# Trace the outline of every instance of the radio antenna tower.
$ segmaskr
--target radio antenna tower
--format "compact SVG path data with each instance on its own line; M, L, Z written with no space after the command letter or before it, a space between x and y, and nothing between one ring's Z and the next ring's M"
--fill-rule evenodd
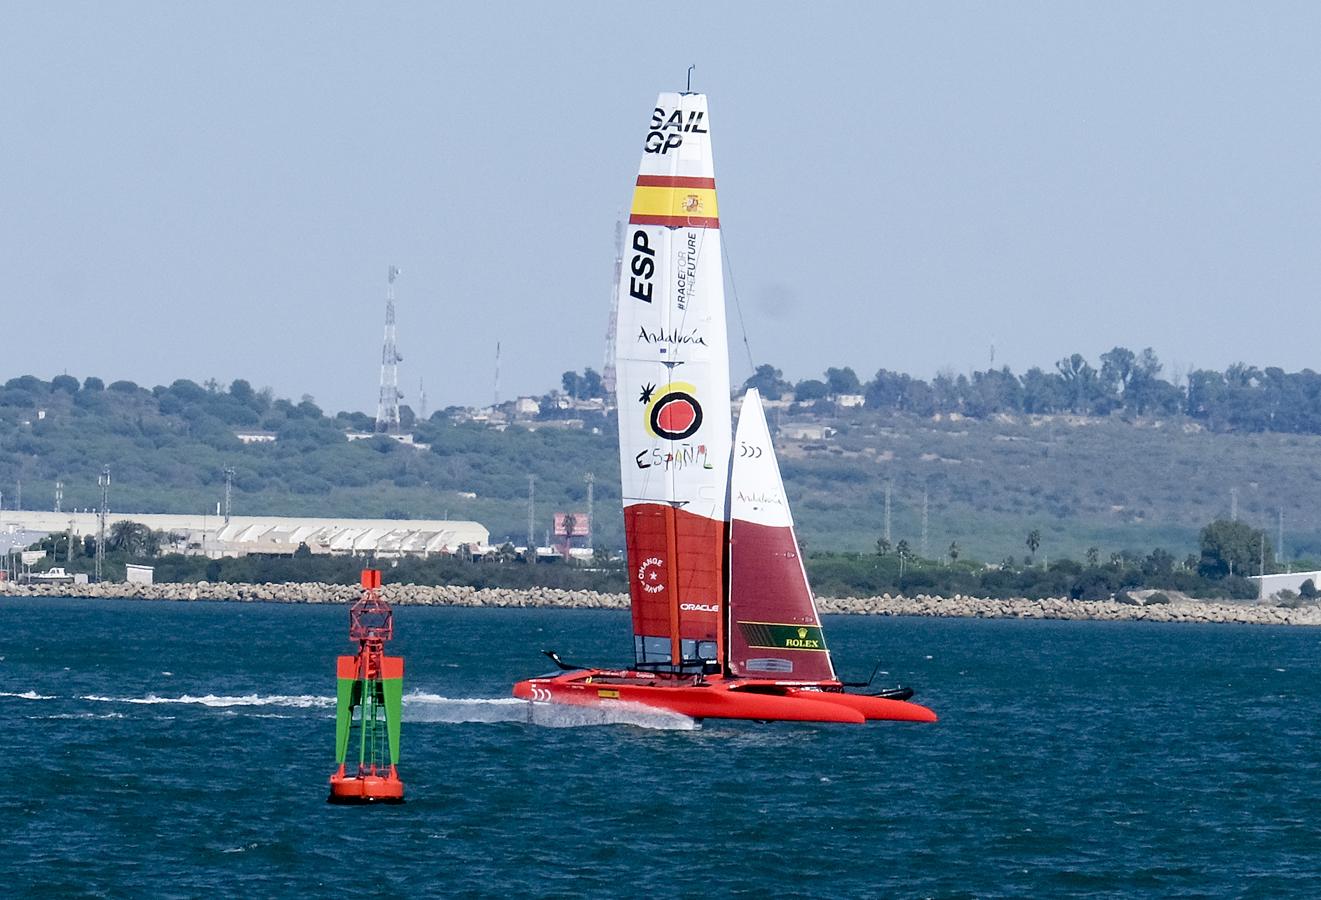
M427 402L427 396L423 379L419 377L419 403L418 420L426 421L428 415Z
M498 407L500 403L500 386L501 364L501 343L497 341L495 356L494 387L493 390L493 407Z
M610 310L606 338L605 356L602 371L602 385L608 398L613 397L616 389L616 368L615 364L619 285L622 272L624 225L622 218L618 218L615 229L615 244L616 252L614 261Z
M103 577L106 537L106 524L109 511L108 500L108 492L111 481L110 469L108 465L103 467L102 473L98 478L98 483L101 488L101 503L98 515L98 533L94 569L95 581L100 583Z
M57 480L55 483L54 512L58 513L62 512L63 490L63 482Z
M223 468L223 472L225 477L225 484L223 514L224 522L227 526L230 522L231 514L231 502L233 478L236 472L233 467L228 465Z
M387 297L379 398L375 429L376 433L396 434L400 432L399 402L403 395L398 386L398 363L404 359L397 349L395 311L394 282L402 270L391 264L388 269Z

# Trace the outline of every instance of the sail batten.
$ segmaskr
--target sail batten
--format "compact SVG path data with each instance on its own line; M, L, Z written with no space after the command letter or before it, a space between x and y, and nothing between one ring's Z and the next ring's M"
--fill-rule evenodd
M723 606L728 466L732 432L720 234L706 97L699 94L661 93L648 123L624 241L625 256L618 287L616 362L621 475L637 666L664 670L699 668L724 657L720 612Z

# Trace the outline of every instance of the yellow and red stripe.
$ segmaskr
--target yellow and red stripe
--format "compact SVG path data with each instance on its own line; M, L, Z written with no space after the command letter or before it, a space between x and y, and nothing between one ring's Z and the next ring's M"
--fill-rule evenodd
M719 228L719 221L714 179L697 177L640 175L637 180L631 208L629 223L673 227Z

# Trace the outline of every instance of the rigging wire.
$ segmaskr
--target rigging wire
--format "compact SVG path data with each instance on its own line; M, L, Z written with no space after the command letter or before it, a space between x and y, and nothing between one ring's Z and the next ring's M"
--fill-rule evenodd
M731 293L737 313L742 340L749 364L749 376L754 375L756 371L745 322L737 290L732 263L732 255L729 249L729 244L727 236L722 229L721 239L724 252L724 263L729 276Z

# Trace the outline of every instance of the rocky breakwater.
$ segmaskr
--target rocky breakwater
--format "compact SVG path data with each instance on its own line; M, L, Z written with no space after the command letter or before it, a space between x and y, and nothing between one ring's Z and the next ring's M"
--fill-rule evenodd
M1204 601L1180 597L1163 599L1154 592L1138 592L1127 601L1082 601L1065 598L1028 599L1024 598L995 599L966 596L940 597L921 594L910 597L885 595L868 598L818 598L821 613L900 616L1132 621L1321 626L1321 605L1291 607L1252 602ZM293 603L347 603L361 595L358 585L317 583L241 584L199 582L141 585L110 583L83 585L34 585L0 584L0 595L15 597L77 597L182 601L219 601ZM627 609L628 597L624 594L542 588L514 589L480 589L458 586L386 585L381 594L394 605L531 608Z
M148 585L113 583L70 585L0 583L0 596L23 597L68 597L158 600L167 601L216 601L324 604L349 603L362 595L359 585L319 583L198 583L163 583ZM381 592L383 599L394 605L458 606L467 607L535 607L624 609L628 607L627 595L586 591L570 591L547 588L509 589L480 589L463 586L396 585L385 585Z
M1321 606L1287 607L1262 604L1254 602L1208 601L1183 598L1152 602L1135 599L1125 603L1114 600L1088 601L1065 598L1028 599L1024 598L995 599L957 595L948 598L922 594L908 597L886 595L868 598L817 599L821 613L868 614L875 615L1121 621L1321 626Z

